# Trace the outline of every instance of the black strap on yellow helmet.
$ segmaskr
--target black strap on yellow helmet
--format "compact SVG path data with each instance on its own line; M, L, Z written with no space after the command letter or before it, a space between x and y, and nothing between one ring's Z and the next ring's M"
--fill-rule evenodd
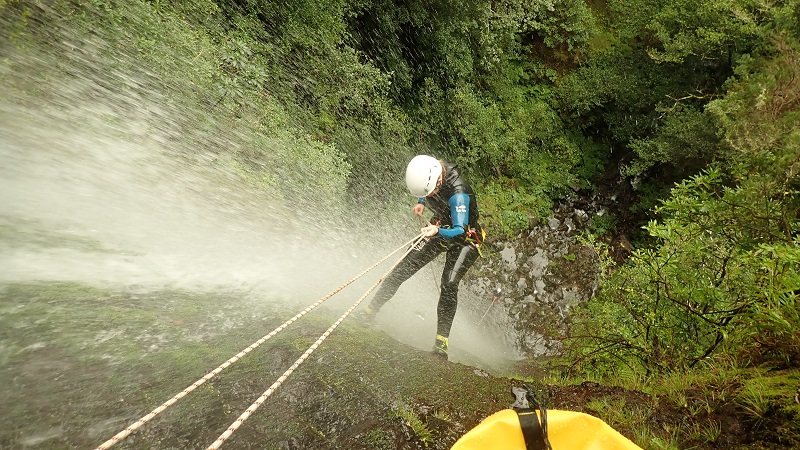
M515 402L510 406L517 413L527 450L552 450L547 434L547 413L536 398L531 387L525 384L524 388L512 387L512 392L516 398Z
M548 450L545 445L543 431L537 414L535 410L530 409L528 410L516 410L520 423L526 446L526 450Z

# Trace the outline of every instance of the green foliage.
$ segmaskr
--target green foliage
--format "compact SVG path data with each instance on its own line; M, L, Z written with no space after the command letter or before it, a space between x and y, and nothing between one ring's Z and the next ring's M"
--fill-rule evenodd
M397 417L403 420L406 425L413 431L416 436L423 444L426 447L432 442L433 434L426 424L421 420L419 416L412 407L404 403L397 403L393 409L393 414Z
M586 403L586 408L592 411L605 420L610 425L616 429L628 429L640 427L645 427L649 417L653 413L653 409L649 407L642 407L638 405L627 405L624 398L613 398L601 397L590 401Z
M75 28L85 35L95 34L108 45L99 46L97 61L113 61L113 72L143 78L142 91L162 92L176 108L211 111L206 117L176 115L184 145L227 156L218 159L258 187L281 199L297 195L298 177L313 176L308 190L334 204L340 196L360 204L365 198L352 195L374 189L377 207L384 207L402 192L402 168L414 153L431 153L460 162L477 188L498 174L515 181L521 192L500 201L510 209L534 207L535 215L546 215L542 205L578 186L588 186L588 177L599 169L603 155L582 158L581 147L595 148L580 135L567 131L551 104L551 83L558 75L544 54L535 61L524 56L541 41L550 48L579 52L586 46L594 23L591 13L581 1L531 5L513 0L498 5L450 0L421 1L400 5L390 2L269 2L263 1L119 2L114 0L83 3L62 0L45 10L28 1L4 3L4 8L13 10L20 33L35 40L43 23L59 22L57 29ZM506 217L503 227L513 230L527 227L528 221ZM239 145L225 145L234 134ZM30 29L26 16L37 15ZM209 135L221 135L220 139L202 140Z
M313 205L318 209L333 208L339 205L345 196L351 168L341 151L331 144L324 144L305 136L296 136L286 133L276 133L271 136L259 136L242 152L237 155L234 164L240 174L256 186L284 199L289 198L302 207ZM266 164L275 166L268 170Z
M765 387L763 381L759 378L750 380L746 383L737 397L737 401L745 410L750 417L758 423L762 423L771 407L771 402L769 398L765 393Z
M587 46L592 34L596 32L594 16L589 7L585 2L578 0L553 0L542 2L522 2L523 11L521 29L523 37L532 34L550 48L565 46L567 50L579 53Z
M662 48L652 47L649 54L657 61L668 61L679 62L690 56L696 56L702 59L717 59L731 51L741 54L749 52L763 38L758 25L766 19L761 3L753 0L697 1L674 0L666 3L653 16L647 27L656 39L661 42Z
M610 246L605 242L603 242L597 234L589 233L584 233L577 237L579 243L591 249L596 257L596 263L601 280L602 279L608 276L613 271L615 264L610 255Z
M709 65L698 67L693 63L655 65L642 47L625 48L621 47L595 56L589 63L565 76L558 85L558 92L562 111L570 117L569 123L584 132L586 143L582 144L582 153L600 162L632 153L634 157L627 166L623 175L641 175L654 168L670 174L669 183L695 173L716 154L717 137L711 116L703 111L703 102L712 97L722 80L719 68Z
M616 151L632 150L638 157L628 166L628 173L640 174L669 165L677 178L694 173L718 152L711 117L725 117L734 106L731 102L714 104L705 112L707 100L719 97L720 87L733 62L746 60L745 52L771 47L770 39L795 22L797 0L786 1L763 8L748 0L701 3L697 9L683 1L612 1L593 12L583 1L565 0L534 3L511 0L498 3L455 0L420 0L398 4L384 0L350 2L343 0L287 2L194 0L190 2L55 2L51 11L89 33L99 33L113 51L139 55L145 64L118 58L117 70L159 74L148 78L149 85L173 86L172 101L213 109L219 122L185 120L185 128L211 132L224 128L248 135L242 142L261 145L254 129L267 135L266 140L299 147L274 154L266 149L236 149L254 180L273 180L262 184L288 193L293 182L277 186L285 178L268 167L309 167L310 173L331 178L317 186L333 198L375 188L383 200L402 192L402 182L393 182L413 153L431 153L456 160L472 175L475 186L513 184L513 195L495 187L484 190L499 197L488 201L509 210L498 227L510 231L529 224L518 211L530 208L535 216L547 214L541 206L578 188L588 188ZM3 2L3 10L12 12L14 29L25 30L31 13L43 24L53 17L32 2ZM493 182L495 176L514 181Z
M532 220L543 220L548 214L551 207L549 198L540 191L519 189L518 184L509 179L497 179L484 187L479 192L482 221L489 230L490 234L506 236L510 236L518 230L527 228Z
M646 39L648 52L655 62L684 62L688 57L709 60L726 59L730 53L742 55L757 47L766 36L762 27L769 19L772 11L778 9L779 5L767 5L751 0L699 1L672 0L668 1L646 0L627 1L612 0L607 3L611 18L620 31L622 39L627 40L639 37Z
M364 439L366 444L368 445L368 448L376 450L390 450L394 448L391 437L387 435L385 431L378 429L370 429L366 434Z
M639 214L653 204L653 220L644 228L649 236L616 271L598 236L613 230L616 215L596 216L582 242L597 249L604 278L600 295L573 311L568 354L576 367L634 383L650 371L685 377L683 369L708 364L724 352L796 367L800 352L800 240L800 0L780 0L770 3L747 0L613 0L588 3L578 0L525 1L409 0L320 0L58 1L0 0L0 76L8 98L73 105L66 88L75 76L89 76L103 91L120 93L124 111L135 111L143 99L164 109L144 119L144 130L169 115L174 126L161 138L173 151L209 155L278 204L338 208L344 202L363 204L359 217L371 217L405 199L402 170L413 153L429 153L452 159L462 165L479 193L483 223L493 234L511 236L548 216L553 201L577 189L591 187L610 161L627 163L625 174L643 177ZM736 398L754 420L763 420L776 403L759 380L746 382ZM693 402L684 388L672 400L693 418L713 409L714 395L731 396L729 379ZM640 435L655 448L678 448L678 434L656 435L645 429ZM413 410L401 408L399 413L426 444L431 434ZM720 433L714 423L695 424L697 439L714 442ZM624 405L598 402L594 405L612 418ZM640 426L641 417L616 416L617 423ZM375 446L385 445L382 435L372 435ZM135 114L113 120L142 120Z
M774 56L759 60L748 57L742 58L737 69L737 77L729 83L729 96L710 103L708 108L724 128L723 138L730 148L725 156L735 178L753 177L753 189L760 185L764 196L777 198L782 197L796 198L798 186L797 177L800 165L796 158L800 152L800 95L800 42L785 35L776 38L773 48ZM783 212L786 232L793 230L791 209L797 210L798 202L784 202L789 209ZM754 172L762 174L757 177Z
M100 43L92 64L114 64L111 73L123 73L131 79L143 79L140 96L156 91L183 113L173 115L183 128L175 132L185 147L218 154L223 162L281 203L282 198L298 198L300 208L306 199L318 205L336 206L347 199L348 186L385 183L387 167L397 174L412 152L404 141L408 132L404 114L392 105L387 95L388 77L371 65L362 63L358 54L351 49L339 46L344 28L343 16L347 13L344 2L329 2L324 5L304 5L293 2L289 10L250 3L246 5L196 0L189 5L183 2L99 2L83 9L67 1L56 2L49 11L19 4L20 16L36 14L38 18L24 34L29 41L37 40L39 23L60 23L56 28L97 35ZM385 144L391 150L380 164L373 163ZM274 33L264 34L265 20L274 25ZM394 184L391 194L397 194L400 184ZM51 44L42 38L43 48ZM208 113L189 115L187 111Z
M716 145L717 163L709 169L678 184L655 211L661 218L644 227L654 243L636 250L628 262L605 278L600 294L575 312L569 353L577 366L597 369L602 373L614 373L621 365L640 373L692 366L719 351L749 354L751 347L759 359L770 359L789 365L797 364L800 346L800 316L797 312L800 264L798 249L798 163L799 159L797 82L800 69L797 41L783 35L772 43L770 58L741 57L735 77L727 83L727 95L709 103L706 114L681 112L674 118L668 118L657 140L668 146L672 135L675 149L680 150L688 141L678 124L705 123L714 118L714 125L698 125L695 129L718 128L723 145ZM638 149L652 151L651 156L658 155L660 148L651 141ZM680 159L664 151L661 163ZM714 142L706 137L701 142Z
M566 134L556 113L546 100L552 94L548 88L516 88L505 91L502 98L495 100L484 98L468 86L456 90L452 102L455 115L451 122L456 141L461 149L456 156L456 161L489 182L486 191L488 195L498 195L502 197L493 201L508 211L500 226L508 232L525 228L528 221L522 219L521 209L533 209L532 217L543 217L547 213L541 207L551 199L563 194L581 183L574 170L582 161L577 137ZM491 178L498 177L511 179L517 193L506 195L497 187L509 183Z
M581 137L569 133L551 105L552 95L551 83L557 76L546 56L534 61L529 56L538 45L579 53L588 45L593 28L593 15L583 2L566 1L535 4L513 1L499 3L448 1L417 1L404 4L378 1L367 4L350 19L351 38L354 45L386 73L391 73L391 96L417 125L416 137L435 154L454 159L478 180L489 184L495 176L512 179L521 193L489 201L518 210L529 206L515 201L542 195L557 197L580 185L588 185L587 178L595 172L602 158L594 157L587 159L589 170L574 170L583 161L578 143L584 144ZM500 228L511 230L527 227L528 221L517 213L507 213ZM494 187L486 191L500 192Z
M589 226L589 232L599 237L601 237L614 230L615 226L615 214L607 212L601 215L599 214L592 217Z
M664 117L652 135L645 138L635 138L630 143L630 148L636 153L638 158L624 170L627 175L634 175L641 174L656 164L677 166L685 169L687 165L693 167L702 167L713 159L716 152L717 137L712 117L691 107L685 108L680 106L664 112Z
M778 227L779 209L767 199L760 204L740 203L745 187L731 188L722 185L720 172L713 170L681 183L657 211L664 216L663 222L652 222L646 227L649 234L659 240L660 245L652 249L636 249L629 263L611 275L604 284L603 291L578 314L574 334L579 343L573 350L576 363L600 362L599 366L609 368L622 364L644 372L692 365L711 354L724 342L741 345L754 335L776 332L792 348L799 344L797 315L788 312L796 303L796 294L785 295L800 287L796 274L800 268L800 254L792 242L772 243L781 236ZM775 245L783 257L775 259Z
M475 180L485 225L496 234L511 235L548 216L553 200L579 187L588 187L609 160L625 151L634 157L626 173L641 175L662 171L683 180L654 212L660 218L645 227L654 245L637 249L628 264L607 275L600 295L575 313L571 354L576 363L619 375L622 364L630 374L690 366L722 350L746 352L755 347L784 363L795 364L800 340L798 231L800 152L800 55L798 0L762 4L755 1L611 0L595 14L584 1L561 0L541 2L440 0L282 1L49 1L2 1L2 78L9 94L34 93L64 101L58 82L71 76L70 67L94 66L90 75L109 73L125 76L99 80L109 91L129 93L123 101L136 106L137 97L164 93L158 102L167 111L209 111L177 119L168 142L185 151L203 149L278 202L337 206L343 198L385 206L402 191L402 168L412 153L435 153L458 161ZM594 219L591 232L602 235L613 228L612 214ZM744 393L741 402L763 417L763 400ZM48 74L34 82L12 77L22 71ZM652 183L648 202L655 204L662 191ZM14 51L36 53L36 58L15 58ZM59 32L77 30L68 41ZM381 199L365 199L365 190ZM696 174L715 158L712 168Z
M513 158L506 153L510 148L509 143L499 140L502 136L506 125L498 103L490 101L485 101L469 86L464 86L455 90L453 94L454 126L464 147L462 161L466 162L475 167L493 168L497 171L500 166L505 166L508 159Z
M602 293L583 310L574 330L578 345L573 350L576 361L600 360L606 369L625 363L643 372L690 365L718 351L742 352L757 346L762 358L775 358L783 363L796 364L800 342L800 318L797 313L800 255L797 251L798 205L797 176L799 155L797 116L800 104L797 100L798 42L785 36L774 43L774 58L758 60L741 58L736 78L728 83L728 95L710 103L707 109L718 122L725 147L719 149L728 177L718 168L680 183L657 211L664 218L647 226L648 233L657 240L657 247L637 250L629 262L605 281Z

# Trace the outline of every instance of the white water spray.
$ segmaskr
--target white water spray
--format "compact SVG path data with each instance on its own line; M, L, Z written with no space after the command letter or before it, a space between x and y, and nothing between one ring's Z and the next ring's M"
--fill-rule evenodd
M254 129L232 129L216 121L214 108L206 110L170 102L170 87L154 83L147 71L121 72L101 58L111 45L98 38L84 42L67 33L60 37L62 43L32 60L30 54L11 53L3 76L13 87L0 101L0 283L56 280L143 290L170 288L246 290L270 300L280 299L300 306L311 302L417 231L410 217L407 235L398 235L396 223L373 223L367 233L340 226L341 220L296 210L277 194L252 183L235 168L227 151L253 145ZM379 323L397 339L425 350L430 348L435 328L437 292L427 267L404 285L379 318ZM454 356L460 347L490 362L516 356L501 341L473 325L465 313L469 300L464 289L454 329ZM330 303L341 307L357 296L361 285L354 285L352 293ZM280 154L285 148L267 148L267 154ZM121 60L133 59L132 55L116 55Z

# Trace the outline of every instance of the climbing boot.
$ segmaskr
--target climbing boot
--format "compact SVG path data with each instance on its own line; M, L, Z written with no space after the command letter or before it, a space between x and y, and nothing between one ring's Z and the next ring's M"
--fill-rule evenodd
M433 348L432 353L437 356L446 360L448 359L447 351L448 349L448 337L443 336L437 334L435 344Z

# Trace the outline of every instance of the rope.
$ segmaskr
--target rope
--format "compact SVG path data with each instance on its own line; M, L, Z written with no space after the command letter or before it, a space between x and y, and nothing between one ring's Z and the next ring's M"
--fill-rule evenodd
M497 295L493 294L491 298L492 298L492 301L486 311L481 318L478 324L479 325L481 324L494 304L498 299ZM497 294L499 295L501 291L501 288L497 288Z
M375 283L324 333L296 360L292 366L288 369L243 413L230 425L228 429L219 436L216 441L209 446L207 450L217 450L274 392L322 343L333 331L364 299L373 290L380 284L383 280L414 248L424 238L421 234L414 239L414 243L392 267Z
M419 241L421 234L397 248L382 259L360 273L284 323L274 330L235 355L179 393L130 425L96 448L96 450L103 450L108 449L115 445L162 412L231 365L236 362L269 339L309 312L382 263L403 248L412 243L415 244Z
M435 271L432 264L429 267L433 282L436 287L437 291L440 291L439 280L436 275ZM417 216L420 228L422 228L428 225L432 225L430 220L424 220L421 216Z

